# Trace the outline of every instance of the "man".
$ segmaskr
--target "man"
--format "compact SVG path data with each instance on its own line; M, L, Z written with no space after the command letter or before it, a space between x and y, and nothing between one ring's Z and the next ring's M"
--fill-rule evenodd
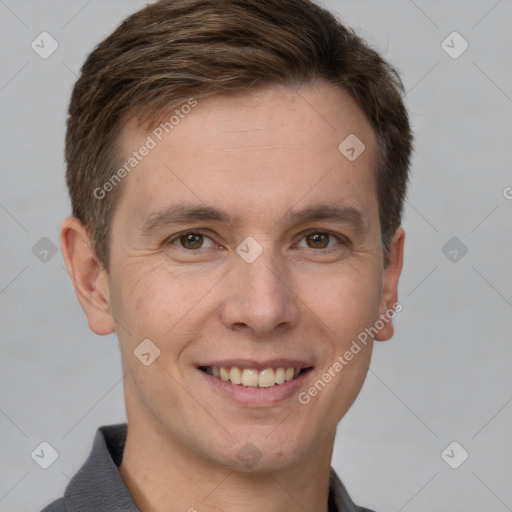
M117 332L122 356L127 424L98 428L91 456L67 487L64 497L47 507L45 511L284 511L360 511L330 466L337 425L359 393L369 367L373 340L384 341L393 335L392 319L398 307L397 287L402 265L404 234L400 224L413 140L397 74L383 59L329 13L307 0L168 0L151 4L128 18L88 58L72 94L66 138L67 180L74 213L61 226L61 249L78 298L92 330L99 335Z

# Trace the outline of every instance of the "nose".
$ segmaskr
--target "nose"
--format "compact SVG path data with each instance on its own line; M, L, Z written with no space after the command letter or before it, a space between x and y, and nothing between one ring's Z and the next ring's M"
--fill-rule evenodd
M224 285L224 299L221 314L221 320L226 328L240 332L244 332L253 337L261 338L286 331L297 325L299 317L299 298L293 290L293 286L284 262L279 262L277 258L272 255L270 250L265 250L253 263L248 263L241 258L236 259L235 267L223 281Z

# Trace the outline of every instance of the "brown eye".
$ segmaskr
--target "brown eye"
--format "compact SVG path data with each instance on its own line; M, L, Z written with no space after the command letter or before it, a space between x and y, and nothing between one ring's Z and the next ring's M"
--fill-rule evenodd
M312 231L304 235L298 247L309 249L333 249L337 246L342 246L346 245L345 240L340 236L333 235L333 234L321 231Z
M306 238L310 247L313 249L325 249L329 245L329 241L330 235L326 233L313 233L307 236Z
M204 235L197 233L187 233L179 237L179 241L182 247L186 249L197 249L201 248L204 239Z
M321 249L326 248L329 244L329 239L330 235L323 233L313 233L306 236L306 240L309 248Z
M211 237L199 231L187 231L176 235L166 241L166 244L177 246L178 248L186 250L190 252L197 252L209 249L220 248Z

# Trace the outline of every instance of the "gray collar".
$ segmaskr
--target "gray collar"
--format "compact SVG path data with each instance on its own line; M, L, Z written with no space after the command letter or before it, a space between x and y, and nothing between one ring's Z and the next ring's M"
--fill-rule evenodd
M117 466L121 463L127 434L127 423L104 426L98 428L95 436L92 450L87 460L70 481L65 491L64 500L68 512L140 512L132 498L118 470ZM329 512L372 512L355 505L333 469L331 468L329 487Z

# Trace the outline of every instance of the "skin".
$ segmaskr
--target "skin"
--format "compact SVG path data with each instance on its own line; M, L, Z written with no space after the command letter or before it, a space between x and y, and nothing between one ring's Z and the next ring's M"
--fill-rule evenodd
M139 508L144 511L238 511L327 510L329 468L337 425L358 395L370 364L372 345L371 341L306 405L299 404L296 394L271 406L242 406L218 391L197 374L199 361L231 358L268 359L283 357L307 359L313 366L300 390L305 391L320 378L365 328L373 325L397 300L397 286L402 266L404 233L400 227L393 238L390 263L384 269L375 179L376 141L371 126L348 94L323 82L297 90L275 86L234 96L218 96L203 100L124 179L124 189L113 218L110 274L96 262L86 228L72 216L61 224L61 250L91 330L102 335L117 331L125 373L124 386L129 431L120 472ZM166 226L146 237L138 229L151 214L179 201L222 208L234 217L230 222L198 221ZM286 212L325 202L356 208L361 212L366 230L349 223L315 220L291 225L283 220ZM128 156L145 142L147 135L132 119L125 124L119 142L122 152ZM337 147L352 132L367 146L364 152L351 163ZM147 337L162 351L151 366L144 366L132 352ZM248 235L257 240L264 252L252 263L245 262L235 250ZM200 249L184 248L175 235L200 228L205 236ZM248 469L236 455L249 442L256 446L261 458ZM393 335L392 322L387 322L374 339L384 341ZM315 244L306 236L309 231L332 234Z

